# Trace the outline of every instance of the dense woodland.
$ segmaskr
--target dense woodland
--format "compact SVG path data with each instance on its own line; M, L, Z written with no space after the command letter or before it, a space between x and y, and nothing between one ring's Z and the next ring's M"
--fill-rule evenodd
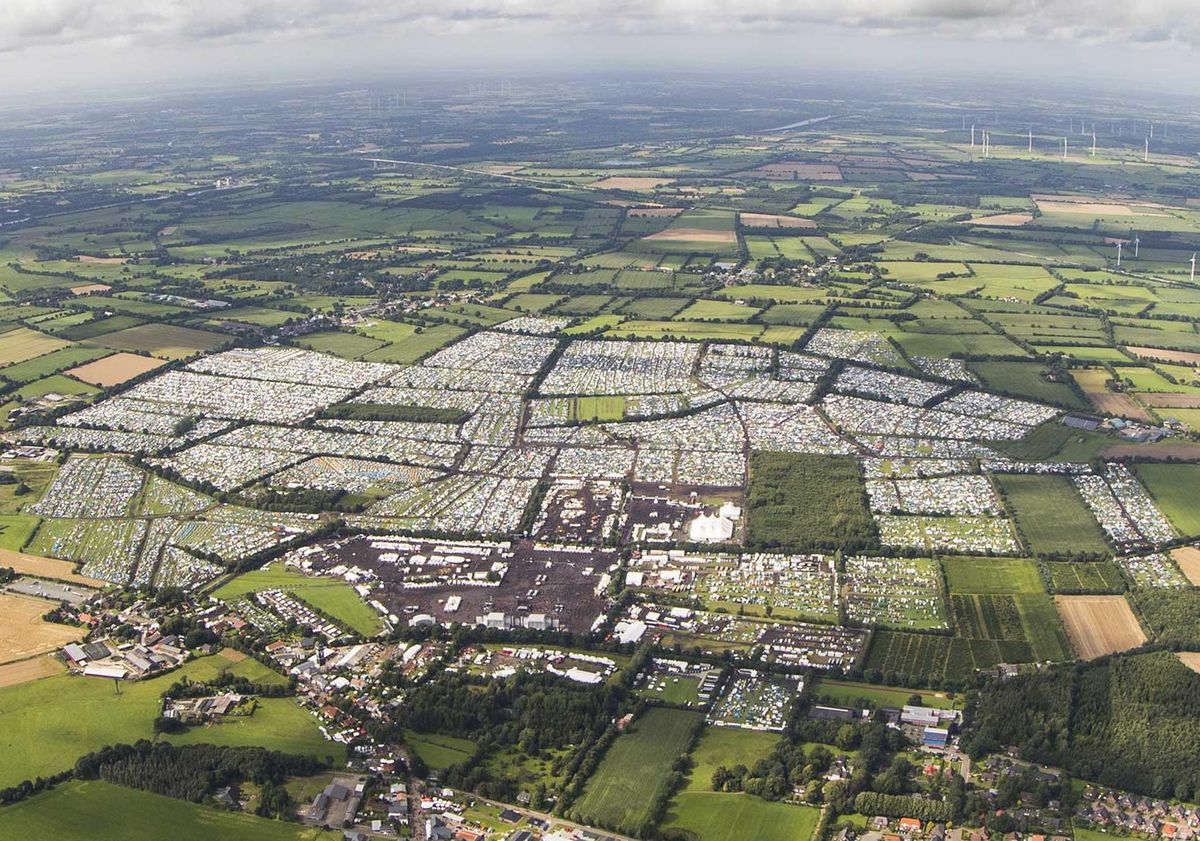
M1180 663L1170 651L1127 657L1118 657L990 683L977 699L971 712L972 722L964 745L975 758L1008 745L1016 745L1022 758L1068 769L1074 776L1158 797L1193 798L1200 789L1200 728L1196 728L1200 676Z

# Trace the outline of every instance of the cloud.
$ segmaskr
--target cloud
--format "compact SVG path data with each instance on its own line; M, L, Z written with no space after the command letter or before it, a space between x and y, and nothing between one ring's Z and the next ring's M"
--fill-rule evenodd
M396 37L517 32L524 34L584 33L636 35L708 35L767 32L803 34L806 27L825 25L852 31L943 35L951 38L1069 41L1087 43L1200 43L1200 18L1193 0L858 0L4 0L0 5L0 50L9 52L86 43L163 46L220 42L245 43L346 37L363 31L396 33Z

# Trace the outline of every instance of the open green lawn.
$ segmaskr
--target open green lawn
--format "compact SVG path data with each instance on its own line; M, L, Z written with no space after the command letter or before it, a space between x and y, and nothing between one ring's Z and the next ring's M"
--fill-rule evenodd
M1200 535L1200 504L1197 500L1197 493L1200 489L1200 465L1188 464L1138 464L1136 468L1137 475L1152 495L1163 513L1179 532L1187 536Z
M234 747L264 745L285 753L321 757L332 756L335 761L345 753L341 745L325 740L317 728L317 721L311 713L300 706L293 698L259 698L254 713L247 717L229 717L223 722L206 726L194 727L181 734L173 734L167 738L174 744L214 744Z
M16 551L22 549L26 541L31 537L39 522L39 518L29 515L9 515L0 517L0 548Z
M1105 554L1108 548L1101 529L1069 477L1049 475L998 475L996 478L1005 495L1005 501L1015 517L1018 527L1030 550L1039 555Z
M225 811L95 780L67 782L50 791L0 810L0 836L7 838L50 839L57 841L88 841L119 838L123 841L162 841L166 836L175 841L332 841L341 838L341 832L329 832L292 823L263 819L247 814Z
M712 792L711 783L713 774L719 766L732 767L740 764L750 768L758 761L766 758L780 741L780 734L729 727L708 726L704 729L691 755L694 765L684 788L686 792Z
M833 703L839 705L854 705L864 701L876 707L902 707L908 703L913 694L921 695L923 706L945 709L961 708L962 702L961 696L950 698L943 692L882 686L871 684L820 678L814 684L812 693L815 698L827 698Z
M684 792L675 798L668 810L664 826L683 833L697 841L741 841L748 838L757 841L810 841L820 817L820 810L815 807L767 801L744 793Z
M948 589L954 593L987 594L1020 593L1044 593L1043 581L1034 562L1026 559L998 558L944 558L943 563Z
M234 663L219 655L194 660L174 672L153 679L121 684L119 695L112 681L63 675L0 689L0 788L42 775L46 776L71 767L79 756L107 745L153 738L152 723L159 712L161 694L179 679L210 680L224 670L258 681L283 679L252 659ZM322 740L315 719L286 698L275 699L245 722L218 733L223 724L206 730L207 738L197 738L197 730L181 735L181 742L205 741L236 745L255 744L278 750L294 750L307 745L320 756L344 757L344 747ZM284 711L282 704L291 705L296 709Z
M212 595L220 599L228 600L266 589L283 589L288 591L357 632L366 636L376 634L382 626L379 614L363 601L349 584L339 579L307 576L296 570L285 568L281 562L275 562L260 569L238 576L217 589Z
M666 785L670 770L677 757L686 751L692 729L701 718L700 714L663 708L652 708L642 715L627 732L617 738L608 750L595 773L589 780L581 797L571 809L572 815L581 821L627 834L644 835L650 828L653 806Z
M436 734L405 731L405 743L430 769L441 770L469 759L473 755L476 748L475 743L468 739Z

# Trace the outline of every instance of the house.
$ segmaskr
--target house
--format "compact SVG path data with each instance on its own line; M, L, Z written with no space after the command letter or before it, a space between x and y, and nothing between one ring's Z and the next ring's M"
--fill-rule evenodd
M907 817L901 817L898 822L898 826L901 831L912 833L917 833L921 832L923 825L919 819Z

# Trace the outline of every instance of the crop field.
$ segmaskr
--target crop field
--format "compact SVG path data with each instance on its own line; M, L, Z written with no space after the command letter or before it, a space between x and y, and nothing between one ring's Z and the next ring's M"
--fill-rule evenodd
M340 832L326 831L297 824L259 818L249 814L216 809L181 800L114 785L98 780L70 782L0 811L0 835L12 838L53 838L59 841L85 841L96 838L120 838L124 841L161 841L165 827L170 827L170 836L177 841L209 841L216 838L253 838L257 841L336 841L342 837Z
M1071 643L1080 658L1087 660L1136 647L1146 642L1147 638L1126 598L1119 595L1058 595L1055 600Z
M651 810L661 791L666 785L671 767L677 758L687 750L692 731L701 719L701 714L661 708L650 708L636 721L628 731L615 740L586 786L582 795L570 811L580 820L627 834L641 834L648 826L652 817Z
M80 640L85 629L43 621L42 616L56 605L52 602L9 593L0 593L0 664L30 658L40 654L56 650L67 643Z
M1171 556L1185 576L1194 586L1200 586L1200 547L1194 546L1188 546L1172 549Z
M29 682L43 678L62 674L67 670L63 662L51 654L46 654L26 659L0 665L0 689Z
M201 352L214 350L227 342L228 338L219 334L175 325L154 323L136 326L91 338L91 343L118 350L146 352L161 358L172 359L186 358Z
M94 587L104 586L106 582L76 573L74 563L67 561L28 554L0 547L0 566L9 568L20 573Z
M67 347L69 342L23 327L18 327L0 334L0 366L6 366L32 359Z
M105 388L121 384L133 378L157 369L164 364L162 360L130 353L117 353L68 370L67 374L86 383Z
M1000 475L995 478L1003 492L1005 501L1029 550L1037 555L1063 556L1103 554L1109 551L1102 530L1070 479L1060 476L1013 475Z
M339 331L324 332L308 334L293 341L298 346L348 359L359 359L386 346L384 342L352 333Z
M865 666L868 671L876 670L883 675L894 674L915 679L944 679L953 681L966 679L977 669L989 668L1001 662L1020 662L1030 657L1029 644L1022 641L971 640L964 638L883 630L875 633Z
M1114 563L1107 561L1075 562L1056 561L1043 563L1047 588L1051 593L1082 594L1102 594L1124 592L1125 582L1118 567Z

